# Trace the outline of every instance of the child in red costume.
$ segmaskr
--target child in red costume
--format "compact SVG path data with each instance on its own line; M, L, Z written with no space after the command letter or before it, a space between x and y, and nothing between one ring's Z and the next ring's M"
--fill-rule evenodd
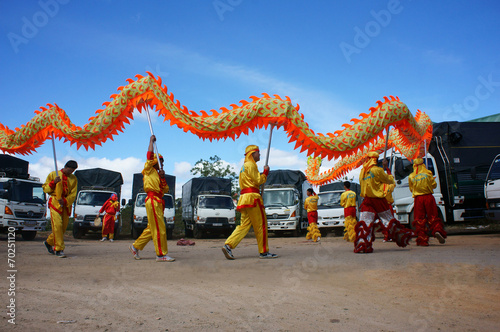
M416 158L413 164L414 171L409 175L409 187L414 199L414 220L412 224L414 227L418 236L416 242L418 246L428 246L429 232L432 236L436 237L441 244L444 244L447 234L444 229L442 221L438 216L438 209L433 194L433 190L437 185L431 171L426 168L422 158Z
M118 201L118 197L116 194L112 194L110 198L104 203L99 212L99 214L106 213L104 217L102 229L102 237L101 241L104 241L108 239L112 242L114 241L114 235L115 217L116 213L120 211L120 205Z

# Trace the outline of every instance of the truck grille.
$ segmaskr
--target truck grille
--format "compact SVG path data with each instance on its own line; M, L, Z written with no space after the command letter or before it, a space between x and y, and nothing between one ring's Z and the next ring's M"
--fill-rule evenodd
M85 215L84 220L85 221L93 222L97 216L98 215Z
M228 218L210 217L212 218L207 218L206 223L209 224L221 223L226 224L228 223Z
M287 214L270 214L265 216L268 218L266 219L271 220L279 220L288 219L289 215Z
M44 214L39 212L27 211L29 212L21 211L15 211L15 214L16 218L29 219L40 219L42 218Z

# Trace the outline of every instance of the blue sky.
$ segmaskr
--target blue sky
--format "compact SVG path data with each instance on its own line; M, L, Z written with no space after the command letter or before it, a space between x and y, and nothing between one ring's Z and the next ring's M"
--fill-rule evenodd
M11 1L1 0L0 4L1 48L0 122L12 129L27 123L34 115L34 111L48 103L57 103L76 125L82 126L127 79L149 71L158 76L181 103L193 111L218 109L263 92L290 97L299 107L314 132L332 133L387 95L399 96L414 114L419 109L428 114L434 122L467 120L500 113L500 4L496 1L333 1L255 0L159 1L65 0ZM182 184L192 177L189 171L198 160L217 155L238 171L243 161L243 150L247 144L259 144L263 157L258 167L263 168L269 131L260 130L234 141L205 142L163 121L151 112L159 150L166 159L165 171L177 177L177 192L179 197ZM124 177L123 197L130 198L132 174L142 171L150 134L146 117L136 111L135 119L119 136L90 152L56 140L57 158L60 166L69 159L78 160L81 169L99 167L120 171ZM272 169L305 169L307 156L294 150L283 131L274 130L269 164ZM43 179L53 169L52 144L48 140L36 153L23 158L30 161L30 173ZM331 167L334 162L325 162L324 169Z

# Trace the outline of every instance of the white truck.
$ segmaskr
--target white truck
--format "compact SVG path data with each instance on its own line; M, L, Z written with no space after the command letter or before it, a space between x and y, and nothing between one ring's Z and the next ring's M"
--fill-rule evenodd
M43 231L47 225L46 214L46 196L43 191L40 179L29 176L28 170L29 166L29 162L23 160L6 154L0 154L0 232L5 233L14 228L16 233L21 233L23 240L32 240L36 237L37 231Z
M486 201L486 207L485 216L487 220L492 221L500 221L500 153L494 159L489 169L486 179L484 187L484 193Z
M307 212L303 206L307 195L306 190L312 186L308 183L304 173L298 170L274 170L269 172L264 188L263 200L268 224L268 231L278 234L291 231L293 236L298 236L308 228Z
M148 221L145 203L147 195L143 189L143 177L142 173L135 173L133 178L132 199L130 203L133 208L132 214L131 231L132 238L137 239L145 228L147 227ZM165 174L165 178L169 188L169 192L163 196L165 204L164 215L164 219L166 227L167 239L173 239L173 232L175 224L175 189L176 177L174 176Z
M231 196L231 179L212 177L199 177L190 179L182 187L182 216L185 227L185 231L186 237L202 238L206 233L221 233L228 237L235 228L236 207Z
M92 168L94 169L78 170L74 173L78 180L77 195L74 205L74 210L73 237L77 239L81 238L89 232L101 233L102 229L102 224L97 226L93 222L99 214L99 210L110 196L116 193L120 202L121 188L123 181L121 173L109 170L98 168ZM117 213L115 223L114 239L118 238L121 230L122 223L120 213ZM125 203L125 199L121 199L122 208Z
M318 227L323 237L330 231L334 231L338 235L343 234L345 217L344 216L344 209L340 204L340 198L344 190L344 182L335 182L329 184L323 185L319 187L318 199ZM356 207L356 211L359 211L359 207L361 203L362 199L360 195L360 185L351 181L351 185L350 189L356 193L356 199L357 203Z
M440 218L446 223L459 222L484 218L486 203L484 185L491 162L498 153L498 143L500 139L500 122L475 122L445 122L433 124L433 134L426 160L424 160L430 171L434 174L437 186L434 192ZM402 223L413 222L413 199L408 187L408 177L413 171L412 163L399 154L393 154L392 171L396 181L396 187L393 194L398 218Z

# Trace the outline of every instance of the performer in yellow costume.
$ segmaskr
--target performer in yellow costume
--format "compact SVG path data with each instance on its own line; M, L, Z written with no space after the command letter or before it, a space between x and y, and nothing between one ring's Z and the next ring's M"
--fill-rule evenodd
M148 222L147 226L139 237L129 248L135 259L140 259L139 254L139 250L143 250L146 245L152 240L154 244L156 253L156 262L171 262L176 260L168 255L166 228L164 218L164 204L163 195L169 191L168 185L164 176L165 172L160 168L159 163L163 166L163 159L160 154L159 159L154 154L154 143L157 139L153 134L150 139L146 163L142 172L143 176L143 186L144 190L147 194L145 205L147 214Z
M258 146L254 145L249 145L245 150L245 160L239 174L240 197L237 204L237 209L241 214L241 222L225 242L222 250L226 258L231 260L234 259L232 252L246 235L251 227L253 227L258 245L258 249L260 254L259 258L276 258L278 256L269 252L268 241L268 237L267 220L262 198L258 187L266 182L269 171L269 167L264 165L264 173L259 173L256 162L260 161L260 152Z
M318 197L311 187L307 191L307 197L304 203L304 207L307 211L307 214L309 226L307 228L308 232L306 236L306 240L312 239L315 243L321 239L321 234L318 228L317 223L318 218L317 205L319 197Z
M64 168L57 172L53 171L47 177L43 187L44 192L50 195L48 204L50 212L52 231L44 243L49 253L54 254L58 257L63 258L67 256L64 253L65 246L64 241L64 234L67 228L71 211L71 207L76 198L77 190L77 178L73 173L78 167L77 161L71 160L65 164Z
M437 185L433 176L432 172L427 169L423 163L423 158L415 158L413 165L414 170L409 177L409 187L414 199L414 220L412 224L416 230L417 236L416 242L418 246L428 246L429 232L432 236L436 237L441 244L444 244L447 234L444 229L442 221L438 215L438 209L433 194L433 190Z
M345 191L341 195L340 200L340 204L344 209L344 239L349 242L354 242L356 234L355 227L357 222L356 215L356 193L349 189L351 185L349 181L344 181L344 187Z
M398 246L405 247L414 235L412 231L405 228L395 218L385 197L383 188L383 184L394 184L394 179L385 172L382 168L377 166L379 154L376 152L369 152L361 170L360 175L361 195L364 199L360 208L360 220L355 226L356 233L354 253L369 253L373 252L372 244L375 239L374 232L374 227L378 219L380 220L379 225L382 229L387 231L389 239L394 240ZM383 163L388 162L384 159Z

